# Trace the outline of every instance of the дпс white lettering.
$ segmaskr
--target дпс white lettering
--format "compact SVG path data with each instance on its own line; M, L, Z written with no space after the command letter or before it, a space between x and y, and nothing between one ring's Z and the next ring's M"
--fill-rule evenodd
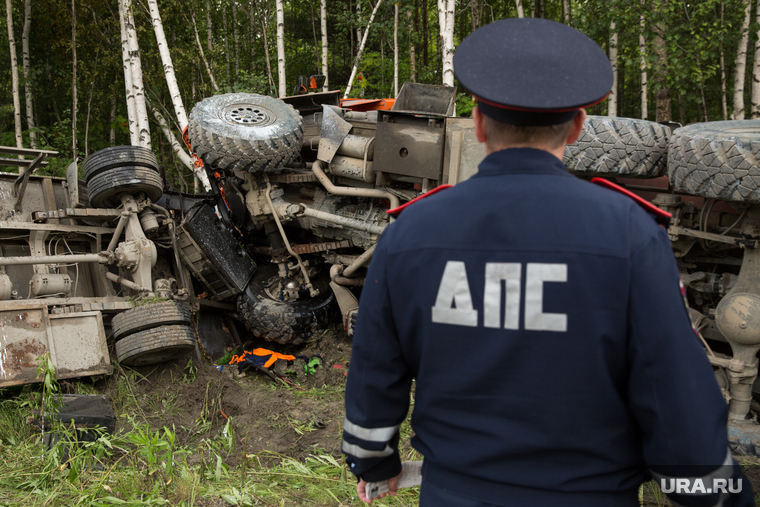
M521 292L522 272L522 263L486 263L483 312L483 326L490 328L502 328L501 317L503 282L506 289L504 300L504 329L517 330L521 327L519 315ZM445 267L432 311L432 321L436 323L474 327L478 326L478 310L473 308L473 301L467 277L465 263L461 261L448 261ZM525 301L523 325L526 330L567 332L567 315L559 313L543 313L543 298L544 282L567 282L567 264L527 263L525 273Z

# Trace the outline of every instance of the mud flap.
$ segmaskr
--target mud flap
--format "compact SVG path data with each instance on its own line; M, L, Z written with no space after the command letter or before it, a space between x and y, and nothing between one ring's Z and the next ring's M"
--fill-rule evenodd
M358 313L359 304L357 299L349 289L334 282L330 282L330 286L334 293L340 309L342 317L342 322L345 330L349 336L353 336L354 327L357 311Z

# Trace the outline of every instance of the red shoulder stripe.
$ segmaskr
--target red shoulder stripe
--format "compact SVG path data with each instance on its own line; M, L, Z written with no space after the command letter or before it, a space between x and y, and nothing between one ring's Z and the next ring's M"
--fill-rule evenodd
M395 217L396 217L405 209L409 206L418 201L453 186L449 184L445 184L437 187L424 194L423 194L408 202L395 208L387 210L386 213Z
M672 215L656 206L650 202L628 190L603 178L596 177L591 180L592 183L611 189L618 192L632 199L654 217L658 224L662 225L667 228L669 226Z

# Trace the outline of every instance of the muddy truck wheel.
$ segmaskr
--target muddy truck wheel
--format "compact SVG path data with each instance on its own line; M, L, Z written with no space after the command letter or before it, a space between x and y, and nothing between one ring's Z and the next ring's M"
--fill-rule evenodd
M192 350L195 346L195 334L192 328L184 325L172 325L170 326L162 326L146 330L127 336L116 342L116 354L120 363L130 366L141 366L165 362Z
M276 171L295 159L300 153L303 134L302 118L293 107L273 97L243 93L232 93L206 98L194 107L189 118L189 137L194 150L207 165L223 170L243 170L255 173Z
M85 181L89 182L91 178L107 170L119 167L139 167L151 169L158 172L158 162L153 152L149 149L138 146L115 146L100 150L87 157L82 166Z
M692 195L729 201L751 203L760 203L760 120L740 120L702 123L694 124L675 130L671 139L668 161L668 175L671 184L675 189Z
M338 317L336 301L327 277L316 277L311 280L313 285L319 290L319 294L313 298L308 297L294 302L281 301L271 296L266 290L265 285L277 272L277 267L273 265L260 267L247 289L238 299L238 313L243 319L247 329L265 340L282 344L298 344L319 337L327 326Z
M160 176L155 170L142 167L129 166L112 168L92 176L87 183L90 205L96 208L116 208L121 204L120 195L124 193L134 195L143 191L153 203L160 199L163 193L163 182Z
M190 308L187 304L170 301L150 304L125 311L113 317L111 324L114 339L118 341L127 336L149 329L165 325L179 325L192 326L192 320Z
M652 178L664 175L667 167L667 158L670 129L657 123L635 119L598 116L587 116L580 139L572 145L568 145L565 149L563 161L570 171L578 175L624 177Z

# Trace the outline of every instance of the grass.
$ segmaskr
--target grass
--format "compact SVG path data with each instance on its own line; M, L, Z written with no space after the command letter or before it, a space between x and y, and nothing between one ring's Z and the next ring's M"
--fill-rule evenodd
M106 380L112 394L112 406L125 418L124 431L115 435L99 432L93 442L79 441L76 430L58 425L54 431L63 438L49 447L44 447L40 432L26 423L33 410L39 410L44 399L50 405L59 388L54 378L45 386L28 386L14 392L1 393L0 406L0 506L173 506L181 507L223 505L288 507L293 506L363 506L356 496L355 479L343 463L324 449L314 448L311 454L299 460L269 451L245 454L246 443L256 432L237 435L231 420L220 426L216 434L208 435L212 427L208 417L218 409L213 387L206 386L201 414L190 428L194 433L185 445L178 440L176 428L150 426L156 413L173 412L176 397L169 388L163 400L136 394L135 386L148 381L146 377L117 365L116 374ZM301 436L317 429L313 420L300 421L284 414L273 414L264 424L278 425ZM275 386L299 397L309 397L325 403L343 398L342 389L331 387L301 391L287 386ZM382 507L417 505L418 490L405 490L397 496L375 501L372 505ZM176 384L191 382L196 373L189 364L181 376L172 378ZM93 394L98 391L87 382L73 382L74 389L81 394Z

